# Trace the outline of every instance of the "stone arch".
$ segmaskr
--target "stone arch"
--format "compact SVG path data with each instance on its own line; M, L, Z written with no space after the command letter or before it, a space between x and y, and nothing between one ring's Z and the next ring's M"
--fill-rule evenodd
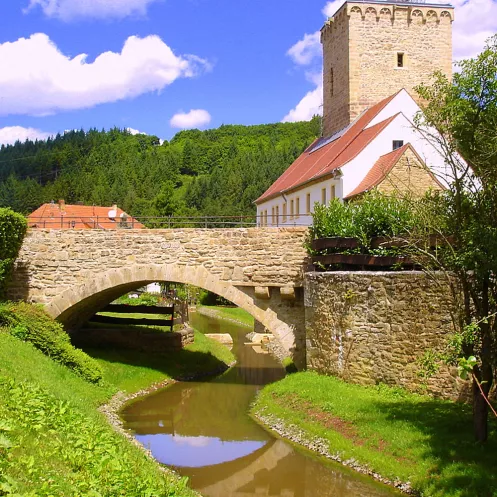
M412 19L419 23L422 23L424 19L423 13L421 10L417 9L416 9L412 11L411 16Z
M440 19L445 21L446 20L451 21L452 19L451 15L449 11L442 11L440 15Z
M426 20L429 22L438 21L438 17L436 11L432 10L428 10L426 16Z
M391 12L389 8L382 8L380 11L380 15L383 16L391 16Z
M376 9L372 7L368 7L365 12L365 16L371 15L372 16L377 17L377 13Z
M175 263L161 265L157 264L136 265L112 269L97 275L91 274L79 284L66 289L54 297L44 308L47 312L69 329L76 329L89 319L93 314L123 294L155 281L170 281L195 285L218 294L248 312L274 335L279 344L287 354L295 357L295 335L293 326L282 321L270 306L259 306L249 292L245 292L228 282L220 279L218 275L211 273L203 266L192 267Z
M360 7L356 6L355 6L351 8L350 12L354 14L358 14L362 16L362 11Z

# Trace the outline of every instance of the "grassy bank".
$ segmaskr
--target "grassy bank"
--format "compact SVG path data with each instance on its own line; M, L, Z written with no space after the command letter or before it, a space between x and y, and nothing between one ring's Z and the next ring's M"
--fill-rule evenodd
M212 306L203 306L199 305L197 309L199 313L204 313L210 316L230 321L249 327L253 327L254 323L254 318L246 311L238 307Z
M197 333L196 343L180 351L161 356L138 354L131 351L87 351L96 361L103 377L97 382L91 383L62 364L57 363L32 344L21 340L6 328L0 329L0 495L45 496L115 496L119 495L147 497L157 496L189 497L197 494L188 488L186 481L169 472L165 472L140 450L114 431L97 407L105 403L119 390L130 392L145 388L156 382L195 372L207 372L233 359L229 350Z
M364 387L345 383L337 379L308 372L291 375L279 382L265 387L259 395L253 408L253 413L280 420L288 427L292 425L305 432L309 440L319 438L328 444L330 453L339 455L342 460L353 459L392 481L399 480L411 483L412 488L424 496L490 497L497 496L497 424L492 420L489 442L484 446L475 443L472 434L471 410L468 406L408 393L402 390L384 386Z

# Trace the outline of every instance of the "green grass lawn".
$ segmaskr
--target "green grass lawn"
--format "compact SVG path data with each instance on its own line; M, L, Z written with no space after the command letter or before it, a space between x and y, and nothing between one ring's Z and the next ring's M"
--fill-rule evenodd
M104 372L104 382L112 385L119 390L131 393L146 388L152 384L171 378L178 378L193 373L208 373L217 370L226 364L230 364L235 360L234 356L228 348L215 341L208 338L200 332L195 331L195 342L187 346L182 350L172 351L165 354L156 355L148 353L123 349L100 349L84 348L86 353L97 360Z
M321 437L329 442L330 452L337 453L344 459L353 458L391 480L399 479L405 482L410 481L414 489L425 496L490 497L497 496L497 423L492 418L489 442L485 446L475 443L472 432L471 406L408 393L404 390L385 386L365 387L345 383L333 377L321 376L312 372L292 374L281 381L264 388L257 399L252 412L265 412L296 426L303 430L311 437Z
M237 307L213 306L198 306L207 309L215 315L220 319L227 319L236 321L244 325L253 327L254 323L254 318L246 311L241 308Z
M29 343L23 342L0 328L0 495L76 497L82 496L177 497L190 497L197 494L188 488L186 480L161 471L158 464L146 457L143 452L114 431L97 407L109 400L118 390L132 392L145 388L156 382L194 372L207 372L233 360L231 352L221 345L196 332L196 342L182 350L159 356L128 351L87 350L103 369L103 378L98 385L89 383L66 367L53 361Z

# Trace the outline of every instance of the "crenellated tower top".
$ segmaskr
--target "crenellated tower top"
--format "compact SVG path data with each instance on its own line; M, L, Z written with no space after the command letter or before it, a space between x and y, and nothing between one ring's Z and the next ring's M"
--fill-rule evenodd
M333 17L327 20L321 31L321 40L323 48L323 135L328 136L345 127L366 108L401 89L405 88L416 99L414 88L422 82L428 82L434 71L439 70L451 77L452 71L452 23L454 19L454 8L449 4L439 4L405 1L392 2L374 1L349 1L342 5Z

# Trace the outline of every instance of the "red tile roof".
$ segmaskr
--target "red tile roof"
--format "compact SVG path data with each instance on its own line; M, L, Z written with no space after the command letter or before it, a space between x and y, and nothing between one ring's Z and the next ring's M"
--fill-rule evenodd
M134 228L144 228L144 225L129 216L120 208L116 208L116 214L114 218L109 218L109 213L114 207L91 206L58 204L52 203L45 203L28 216L28 226L41 228L64 229L74 228L75 229L119 229L124 227L120 223L123 212L127 217L127 227Z
M397 115L391 117L375 125L365 129L368 124L376 117L397 94L396 93L368 109L355 120L349 127L330 137L318 139L305 150L281 176L272 184L268 190L255 201L257 204L279 195L279 194L293 190L309 182L331 174L358 155Z

